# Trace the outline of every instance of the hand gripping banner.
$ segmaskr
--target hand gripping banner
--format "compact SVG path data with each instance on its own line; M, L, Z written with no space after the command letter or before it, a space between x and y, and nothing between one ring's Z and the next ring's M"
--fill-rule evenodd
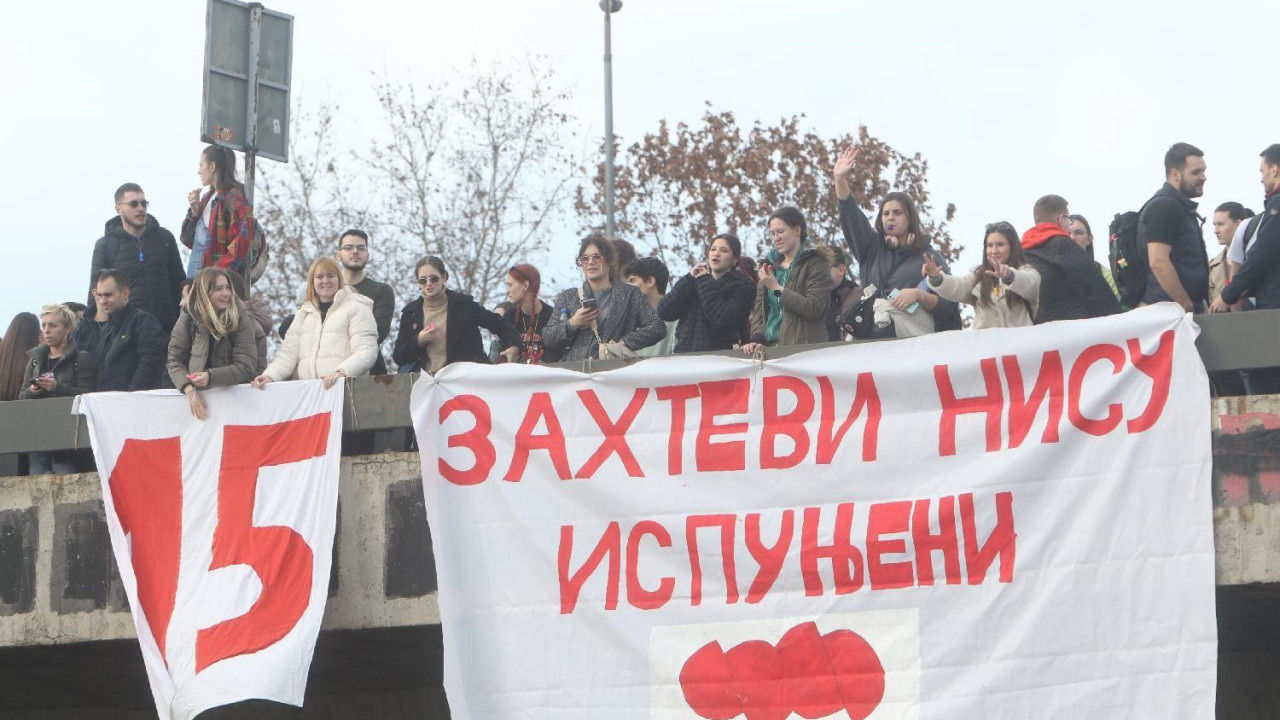
M418 380L411 399L439 577L447 694L455 716L475 720L702 720L1036 718L1211 720L1215 709L1216 651L1208 393L1191 318L1169 303L1105 319L1020 329L941 333L917 339L820 349L765 363L726 357L665 357L590 376L550 367L460 365Z
M89 394L79 398L78 411L86 416L99 472L112 546L134 618L159 717L186 720L207 709L248 699L267 699L300 706L327 596L336 520L343 396L341 384L326 392L319 381L270 384L263 392L244 386L206 391L209 416L203 422L192 417L187 401L170 391Z

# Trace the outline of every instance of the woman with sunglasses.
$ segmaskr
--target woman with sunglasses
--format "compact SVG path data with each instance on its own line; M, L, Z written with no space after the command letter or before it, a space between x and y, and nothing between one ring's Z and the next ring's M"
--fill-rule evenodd
M205 268L194 280L180 318L173 330L168 346L167 372L174 387L187 396L192 416L203 421L207 415L207 404L199 391L207 388L248 383L259 373L256 323L245 304L236 295L228 271L218 268Z
M435 255L420 259L415 267L415 279L421 290L421 297L411 301L403 307L393 357L397 364L412 371L424 371L433 375L446 366L458 362L490 363L479 332L482 327L496 335L503 350L501 354L508 361L517 361L519 354L519 338L514 327L501 316L484 308L468 295L447 289L448 274L443 260Z
M322 378L326 389L331 388L340 377L351 378L367 374L374 364L378 351L376 322L372 313L373 301L357 292L350 286L343 286L342 269L332 257L321 257L313 262L308 271L305 299L297 310L287 335L264 372L252 381L253 387L261 389L269 382L296 379Z
M927 256L944 271L948 270L947 264L925 233L918 209L909 195L903 192L889 192L881 203L873 225L863 213L853 189L853 172L861 150L856 147L847 147L839 154L834 167L834 184L841 227L846 245L858 264L860 284L864 290L874 286L876 296L888 302L883 308L894 322L882 325L889 337L902 337L944 329L961 328L957 305L929 291L920 278L924 260Z
M543 340L549 351L556 354L564 361L579 361L591 358L633 358L637 350L656 344L666 336L666 326L640 290L628 284L617 282L616 250L613 244L599 234L592 234L581 240L576 263L583 273L584 281L581 286L561 292L555 299L555 306L558 310L544 329Z
M947 300L972 304L975 308L974 329L1001 327L1027 327L1032 325L1039 303L1040 274L1026 262L1019 236L1010 223L1003 221L986 226L984 262L970 272L959 276L946 275L930 255L924 258L923 272L934 292Z
M505 317L511 321L520 336L520 347L519 362L530 364L555 361L556 356L547 354L542 334L553 316L554 307L539 300L540 284L540 273L534 265L521 263L513 266L509 271L506 278L508 297L512 306Z
M755 286L737 269L741 253L741 242L733 233L716 235L707 248L705 260L697 264L664 295L657 312L664 321L678 321L674 352L681 353L731 349L740 339L741 330L751 313L755 296Z
M198 171L201 184L209 190L202 195L200 189L192 190L188 195L189 208L181 229L180 238L184 245L192 250L187 267L187 277L193 277L204 267L218 267L229 268L248 278L251 245L257 227L242 184L235 177L236 160L234 150L210 144L202 151Z

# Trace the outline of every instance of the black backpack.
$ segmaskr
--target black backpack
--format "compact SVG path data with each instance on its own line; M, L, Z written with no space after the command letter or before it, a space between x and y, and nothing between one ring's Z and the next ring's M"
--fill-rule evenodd
M1116 214L1109 228L1109 259L1111 271L1123 304L1129 308L1136 308L1141 302L1146 290L1149 271L1149 265L1146 254L1138 241L1138 222L1141 210Z

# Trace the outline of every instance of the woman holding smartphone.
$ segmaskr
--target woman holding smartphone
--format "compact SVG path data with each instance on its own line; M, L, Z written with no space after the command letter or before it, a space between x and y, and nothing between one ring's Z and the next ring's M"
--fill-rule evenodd
M657 343L666 336L666 326L638 288L625 283L616 283L616 257L614 245L598 234L592 234L581 241L576 262L585 277L580 287L563 291L555 298L554 305L560 311L555 313L543 332L543 340L549 351L557 353L563 361L576 361L600 357L635 358L635 351Z
M731 233L716 235L708 246L705 260L697 264L665 294L658 307L659 316L666 322L678 321L674 352L680 353L731 349L738 342L742 326L751 314L755 292L751 283L737 268L741 252L741 241Z
M187 396L193 417L202 420L207 417L207 404L199 391L207 388L249 383L257 373L258 359L255 324L243 302L235 295L228 272L220 268L205 268L195 278L171 335L168 350L167 370L174 387Z
M483 327L496 335L502 348L501 355L508 361L518 361L520 339L513 325L501 316L484 308L468 295L447 289L448 274L443 259L428 255L417 262L415 269L415 278L422 296L407 303L402 310L398 334L393 351L393 360L400 366L434 374L448 365L457 362L491 363L478 331Z
M941 299L922 285L922 269L926 255L945 273L949 266L924 233L918 209L908 194L901 192L890 192L882 202L873 227L862 211L852 189L854 167L860 152L857 147L846 147L838 157L834 169L834 180L840 223L846 244L859 266L859 281L864 290L873 286L877 296L888 301L892 314L904 319L903 314L912 316L903 326L911 326L913 334L932 332L936 329L956 329L960 327L958 309L954 302Z
M740 348L750 356L766 345L796 345L827 342L826 313L832 287L829 262L814 246L807 235L806 224L802 213L796 207L783 207L770 216L769 226L773 247L759 267L754 310L751 316L751 341Z

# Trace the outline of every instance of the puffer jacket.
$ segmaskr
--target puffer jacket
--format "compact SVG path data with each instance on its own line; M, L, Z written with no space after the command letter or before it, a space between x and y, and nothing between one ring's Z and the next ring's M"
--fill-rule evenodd
M811 245L800 251L792 263L789 275L779 298L782 321L778 345L788 345L823 343L828 341L826 314L833 284L830 275L830 262ZM752 342L764 343L767 316L766 287L758 283L751 321ZM780 262L776 250L771 250L768 256L771 262Z
M264 373L274 381L320 378L341 369L349 378L368 374L378 354L376 323L372 311L373 301L347 286L338 291L326 316L322 319L320 309L307 300L299 307L285 340Z
M191 313L184 309L173 329L168 347L167 370L174 387L182 392L190 382L185 376L207 370L211 387L249 383L258 373L258 356L255 338L256 322L242 301L235 297L239 320L237 330L232 334L215 340L208 328Z
M148 214L146 227L141 238L135 238L126 231L119 215L106 221L104 236L95 242L91 263L89 306L95 307L92 296L93 284L99 271L108 268L121 269L131 280L130 304L153 315L166 333L171 330L178 316L182 284L185 274L174 237L152 216Z
M87 351L79 350L73 339L67 338L64 350L64 356L50 369L57 384L53 392L47 393L42 390L32 391L31 387L49 355L49 347L43 344L38 345L27 352L30 360L27 364L19 400L42 399L57 397L71 397L82 394L92 392L96 389L96 371L92 356Z
M994 293L990 303L984 304L978 302L981 292L982 266L960 276L943 275L936 279L930 278L929 283L934 292L941 297L958 303L962 302L971 304L975 307L974 329L1002 327L1026 327L1032 325L1039 305L1040 275L1030 264L1012 269L1011 281L999 283L1000 292Z

